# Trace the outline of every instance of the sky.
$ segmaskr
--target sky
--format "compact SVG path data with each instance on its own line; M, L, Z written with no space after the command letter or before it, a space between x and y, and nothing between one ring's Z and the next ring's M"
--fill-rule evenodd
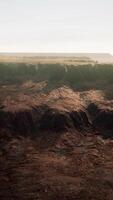
M0 0L0 52L68 52L84 52L98 52L113 53L113 0Z

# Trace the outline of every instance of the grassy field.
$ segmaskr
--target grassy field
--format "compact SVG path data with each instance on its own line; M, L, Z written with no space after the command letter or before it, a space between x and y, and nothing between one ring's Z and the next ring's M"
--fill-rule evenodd
M48 85L48 87L65 85L69 86L74 89L79 90L99 89L103 89L111 87L113 84L113 65L109 64L96 64L90 65L92 64L84 65L77 65L79 66L60 64L35 64L15 63L0 63L0 84L16 84L31 80L35 82L46 81L47 81Z

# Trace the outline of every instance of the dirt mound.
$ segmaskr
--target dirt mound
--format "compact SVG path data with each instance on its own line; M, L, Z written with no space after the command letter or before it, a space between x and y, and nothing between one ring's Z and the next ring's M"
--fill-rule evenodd
M80 99L80 94L79 92L75 92L71 89L68 87L64 86L53 90L47 95L46 102L46 103L51 106L50 107L60 110L69 112L73 110L79 110L84 108L84 104L81 98Z
M111 105L111 101L104 101L104 95L99 91L91 92L93 91L85 92L76 92L69 88L65 86L58 88L53 90L47 93L39 93L27 94L18 94L18 101L11 98L5 99L0 108L0 128L6 128L17 133L26 135L28 134L33 135L33 133L37 133L41 131L58 132L66 131L71 130L87 130L87 128L100 129L108 129L113 130L113 110ZM111 110L107 109L111 106Z
M30 134L37 133L40 131L49 131L60 132L71 129L83 129L88 126L89 126L90 122L88 115L84 109L84 105L81 98L79 93L74 91L69 88L65 86L64 87L58 88L53 90L48 93L41 94L25 95L18 95L18 101L12 99L12 97L9 98L9 101L5 100L2 105L3 105L0 110L0 127L3 128L7 128L12 130L13 131L24 134L25 135Z
M26 134L40 131L55 131L53 132L63 131L71 129L84 129L84 128L89 126L90 125L90 121L86 112L81 110L77 111L63 111L58 109L52 108L46 105L42 105L44 106L34 107L29 110L12 113L14 112L12 112L1 110L0 113L0 118L1 116L0 123L0 128L7 128L20 133Z

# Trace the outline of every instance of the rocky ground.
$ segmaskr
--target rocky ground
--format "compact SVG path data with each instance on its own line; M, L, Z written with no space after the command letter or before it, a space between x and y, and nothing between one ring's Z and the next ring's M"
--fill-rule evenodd
M0 100L0 200L13 200L17 199L22 200L62 200L113 200L113 152L113 102L112 98L108 99L103 91L95 90L80 92L74 91L65 86L45 92L46 82L38 83L28 82L21 85L2 85L0 88L1 95Z

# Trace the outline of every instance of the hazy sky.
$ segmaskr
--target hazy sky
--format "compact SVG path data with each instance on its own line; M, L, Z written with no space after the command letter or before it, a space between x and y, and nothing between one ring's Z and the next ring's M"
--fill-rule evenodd
M113 0L0 0L0 52L59 52L109 52L113 54Z

